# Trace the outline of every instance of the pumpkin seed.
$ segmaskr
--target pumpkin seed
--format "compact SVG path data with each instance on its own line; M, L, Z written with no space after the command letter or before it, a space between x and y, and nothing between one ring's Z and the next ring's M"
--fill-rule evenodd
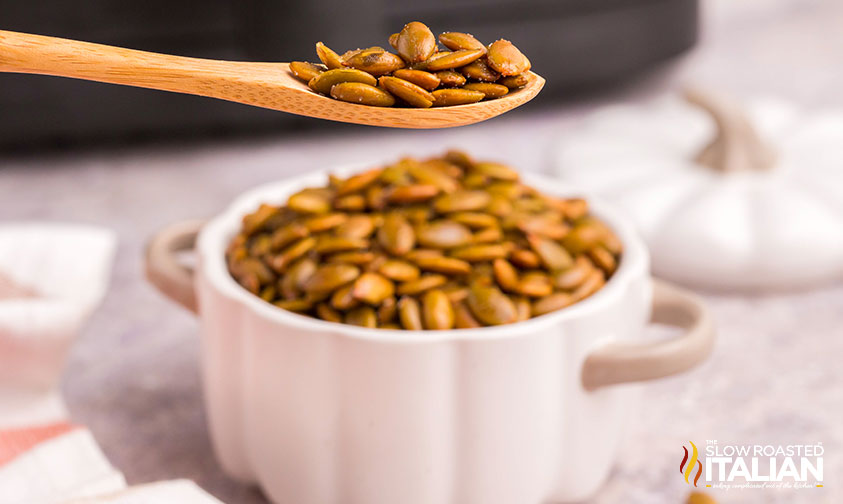
M409 81L391 76L381 76L378 83L385 89L411 106L421 108L427 108L431 107L435 97L425 89Z
M473 315L464 302L463 301L452 302L454 314L454 327L459 329L468 328L475 328L482 327L482 325Z
M302 191L293 195L288 198L287 204L289 208L297 212L304 213L311 213L315 214L328 213L331 209L331 204L329 199L321 195L306 191Z
M336 198L333 203L334 208L338 210L349 211L363 211L366 207L366 201L365 197L359 194L348 194L350 195L341 196Z
M413 184L410 185L394 187L388 194L386 198L387 202L392 203L413 203L426 201L431 199L439 193L439 188L434 185L426 184Z
M531 251L523 249L516 249L511 252L510 259L513 263L522 268L528 269L529 268L537 268L541 265L541 260L538 255Z
M438 289L433 289L426 292L423 297L422 304L422 310L423 324L426 329L435 330L446 330L454 327L454 311L451 302L443 291Z
M532 249L539 257L544 265L552 271L568 268L573 264L573 259L570 254L565 248L555 241L535 235L528 235L527 239Z
M458 189L458 184L453 175L444 173L434 167L435 165L429 162L422 163L416 162L408 162L406 165L406 171L416 180L421 183L435 186L445 193L452 193Z
M296 299L292 300L281 300L273 302L276 307L281 308L288 311L297 312L305 312L311 309L313 305L311 301L303 299Z
M383 328L388 324L393 324L398 330L401 327L394 324L397 314L397 302L395 297L391 296L383 300L377 310L377 316L378 324Z
M421 70L407 69L403 68L395 71L393 75L398 78L408 81L428 91L431 91L437 88L440 84L441 80L436 74Z
M466 66L484 55L485 50L479 49L473 49L469 50L459 50L440 54L432 57L428 60L424 62L424 69L428 71L438 71L458 68Z
M457 275L462 274L467 274L471 272L471 265L466 261L456 258L440 256L438 257L422 257L415 260L416 264L423 270L433 272Z
M335 231L338 236L350 238L367 238L374 232L375 226L373 218L368 215L353 215L337 227Z
M481 162L479 163L475 163L472 168L476 173L479 173L491 178L500 180L513 182L519 180L518 172L506 165L500 163L488 162Z
M521 321L528 320L532 316L531 312L532 308L531 304L527 298L522 296L520 296L513 299L513 303L515 304L517 315L517 321Z
M372 106L390 107L396 103L394 97L387 92L373 85L357 82L342 82L333 86L330 91L330 95L334 98L342 101Z
M351 238L339 236L333 236L327 235L325 236L321 236L314 248L317 253L324 254L329 254L337 252L360 249L366 249L369 245L369 240L360 238Z
M550 277L544 273L537 271L531 271L524 274L521 278L517 289L522 295L530 297L540 297L549 296L553 291L553 285Z
M404 329L411 330L421 330L424 328L422 322L421 315L421 311L419 303L414 297L404 296L398 301L398 309L399 319Z
M402 283L397 287L396 292L400 295L415 295L430 289L439 287L447 283L448 278L439 274L426 274L415 280L409 281Z
M483 209L488 205L491 200L491 196L485 191L458 191L453 193L440 196L434 201L434 206L435 210L441 213L475 211Z
M310 218L303 223L310 233L317 233L329 230L343 224L349 217L343 213L332 213Z
M345 263L357 265L367 265L375 259L375 253L368 251L351 251L349 252L342 252L331 255L327 257L326 261L330 263Z
M575 260L573 265L557 273L554 278L554 283L557 288L565 290L573 290L584 281L593 269L592 263L584 256L578 256Z
M311 80L307 85L313 90L326 95L330 95L331 89L336 85L341 83L352 82L363 83L374 87L377 83L377 79L370 74L356 69L346 68L337 68L323 72Z
M320 303L316 305L316 312L318 317L324 320L331 322L342 322L343 320L342 314L336 310L326 303Z
M540 316L566 307L570 305L575 301L572 295L565 293L557 292L538 299L533 303L531 312L532 316Z
M500 325L514 322L517 318L517 311L515 306L511 299L504 294L496 287L475 284L470 287L467 303L472 314L480 321L488 325Z
M340 287L355 280L360 274L360 269L354 265L342 264L329 264L320 267L305 281L302 287L305 292L310 293L331 292Z
M418 243L423 246L427 247L447 249L465 245L471 241L472 237L471 231L464 225L448 220L442 220L423 226L416 232Z
M509 76L522 74L531 69L531 64L528 58L509 41L501 39L490 44L488 48L487 59L490 67L505 77Z
M312 63L299 61L294 61L289 64L290 71L293 75L300 80L307 83L313 78L322 73L327 69L324 65L317 65Z
M503 289L510 292L518 292L521 284L518 273L514 266L503 258L494 259L493 268L494 275L498 284Z
M614 255L605 248L598 246L588 251L588 255L596 265L602 269L607 275L611 275L617 269L617 264Z
M415 245L415 234L412 227L404 216L392 213L386 217L382 226L378 233L378 239L381 245L391 254L400 256L405 254L411 250Z
M470 64L462 67L459 70L465 77L476 81L487 82L492 82L496 81L500 78L500 74L494 71L487 62L486 58L482 58L476 60Z
M350 310L346 313L344 321L347 324L370 328L377 328L377 316L373 308L369 306L361 306Z
M449 254L455 258L470 262L482 262L493 261L500 258L506 258L510 251L508 247L503 244L480 244L478 245L471 245L452 250Z
M605 278L603 272L595 268L578 287L572 292L572 296L577 302L588 297L593 294L603 286L605 282Z
M408 282L419 278L420 274L420 269L415 265L405 261L399 260L386 260L379 268L378 270L381 274L390 279L397 282Z
M317 242L316 238L312 237L308 237L302 239L290 246L281 253L273 258L270 262L270 266L278 273L283 273L293 262L307 253L314 248Z
M428 27L422 23L418 22L412 22L405 25L396 38L395 43L395 47L401 57L407 62L414 63L425 61L432 56L436 49L436 38Z
M498 225L498 221L495 217L485 213L475 212L461 212L455 213L448 217L455 222L463 224L473 229L493 227Z
M345 65L368 73L374 76L380 76L389 74L399 69L403 68L405 64L401 57L380 48L372 48L357 52L343 61Z
M475 103L485 98L484 94L478 91L474 91L463 89L439 89L432 92L435 99L432 105L436 107L445 106L451 106Z
M378 305L385 299L390 297L394 294L395 290L394 284L387 278L377 273L371 272L366 272L361 275L354 281L354 285L352 289L352 294L355 298L372 305Z
M509 93L509 89L505 86L498 84L486 82L478 82L476 83L470 83L465 85L463 89L482 92L487 99L498 98Z
M500 78L497 83L505 86L511 90L519 88L525 86L529 82L529 78L524 74L517 74L519 75L508 76Z
M487 50L485 46L473 36L467 33L455 32L447 32L440 34L438 38L440 43L452 51L463 50L481 50L485 54Z
M343 67L343 62L340 56L320 41L316 45L317 56L328 69L338 69Z
M436 77L440 80L441 85L445 87L459 87L463 86L466 82L466 78L461 74L455 71L451 70L444 70L435 73Z
M350 177L341 182L337 190L337 195L342 196L361 191L367 188L381 176L384 170L382 169L373 169Z
M288 270L279 283L279 285L282 295L287 299L299 297L304 284L316 270L317 266L316 262L308 258L303 258L292 265Z
M330 299L331 306L339 310L347 310L359 305L360 303L353 295L352 290L354 285L350 284L334 291Z

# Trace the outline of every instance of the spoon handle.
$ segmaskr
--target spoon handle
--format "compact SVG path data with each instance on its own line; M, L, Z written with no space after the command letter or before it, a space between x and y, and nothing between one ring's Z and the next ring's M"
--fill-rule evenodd
M57 76L191 94L247 103L261 80L267 82L278 81L278 74L285 74L283 64L231 62L168 55L58 38L13 32L0 30L0 72L24 73Z

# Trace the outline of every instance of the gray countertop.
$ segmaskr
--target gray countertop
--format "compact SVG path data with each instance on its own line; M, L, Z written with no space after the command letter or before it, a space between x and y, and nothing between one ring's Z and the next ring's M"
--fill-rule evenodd
M408 154L433 154L455 146L484 157L508 161L523 170L550 172L550 150L555 138L576 125L583 113L606 101L644 97L689 81L715 86L745 97L757 92L785 96L814 107L843 104L843 4L830 0L783 0L731 2L724 0L705 3L707 24L698 50L650 77L602 99L564 107L550 106L538 113L514 113L485 124L445 131L330 130L322 133L237 143L89 153L71 158L0 159L0 214L4 220L57 220L96 223L117 231L120 244L109 295L73 349L63 386L74 420L89 426L110 459L134 483L181 477L191 478L227 503L265 503L258 491L235 484L222 474L211 454L199 384L197 324L193 316L164 300L142 278L142 252L145 239L161 226L183 218L212 216L241 191L260 183L322 167L355 162L377 162ZM734 490L720 494L723 502L814 503L843 501L843 365L843 286L835 285L808 292L752 297L705 295L715 313L720 335L712 359L692 373L644 386L642 413L630 421L630 430L610 479L593 503L680 503L689 489L677 472L685 442L710 439L738 443L824 443L826 488L789 491Z

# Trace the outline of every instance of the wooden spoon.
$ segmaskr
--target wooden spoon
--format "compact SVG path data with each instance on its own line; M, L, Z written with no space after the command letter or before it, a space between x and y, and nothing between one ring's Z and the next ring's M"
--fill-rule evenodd
M500 98L467 105L425 109L375 107L343 102L316 93L291 75L287 63L260 63L223 61L173 56L51 37L19 33L0 30L0 71L59 76L205 96L312 117L344 122L389 127L412 128L441 128L472 124L497 116L529 101L540 91L546 80L530 71L527 85Z

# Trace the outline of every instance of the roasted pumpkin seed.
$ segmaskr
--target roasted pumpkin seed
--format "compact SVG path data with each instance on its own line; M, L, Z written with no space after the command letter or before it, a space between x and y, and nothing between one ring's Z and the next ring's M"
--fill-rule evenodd
M436 50L436 39L432 32L425 24L418 22L412 22L405 25L396 38L395 43L396 50L404 60L411 63L415 63L424 61L431 57Z
M497 83L505 86L511 90L519 88L525 86L529 82L529 78L524 74L520 74L518 75L508 76L500 78Z
M467 84L462 88L467 90L478 91L484 93L486 99L498 98L509 93L509 89L505 86L498 84L486 82L478 82L476 83L471 83Z
M406 158L388 166L345 177L330 176L328 186L307 188L290 196L286 206L262 205L243 219L242 228L226 248L226 263L233 278L251 293L279 307L325 320L380 328L441 329L474 327L515 322L564 308L597 292L617 269L622 244L603 222L589 214L584 200L551 197L521 183L517 173L506 165L476 160L461 152L450 152L443 157L421 160Z
M320 41L316 45L317 56L328 69L338 69L343 67L343 62L341 57L336 52L332 50Z
M463 50L482 50L484 55L487 49L484 44L471 35L466 33L458 32L447 32L440 34L438 38L440 43L452 51Z
M294 61L289 64L290 71L293 75L307 84L312 79L325 71L327 67L323 65L318 65L308 62Z
M338 288L355 280L360 274L360 269L354 265L342 264L330 264L319 267L305 282L302 287L305 292L312 293L331 292Z
M432 105L436 107L461 105L475 103L482 100L485 96L484 94L478 91L474 91L463 89L454 89L439 89L432 92L435 98L435 100Z
M423 69L429 71L438 71L459 68L466 66L484 55L485 51L477 48L472 50L460 50L440 54L433 57L423 63Z
M517 318L517 312L516 307L510 298L501 292L497 287L475 284L470 287L467 303L473 315L480 321L488 325L500 325L514 322Z
M378 232L378 240L382 247L392 254L399 256L403 255L410 251L415 245L415 234L407 219L397 213L393 213L385 217L381 228Z
M423 108L427 108L431 107L435 97L429 92L423 88L406 80L391 76L381 76L378 83L386 90L413 107Z
M330 95L331 89L338 84L348 82L354 82L366 84L373 86L377 86L377 79L370 74L356 69L348 68L336 68L324 72L318 75L311 80L307 85L313 90L326 95Z
M421 70L406 69L402 68L395 71L393 75L398 78L408 81L428 91L431 91L437 88L440 84L440 79L436 74Z
M420 269L415 265L405 261L399 260L386 260L379 268L378 270L381 274L390 279L397 282L408 282L419 278L420 274Z
M461 87L466 83L466 78L462 74L452 70L445 70L434 73L439 80L442 86L450 88Z
M377 316L374 309L369 306L361 306L350 310L346 314L344 320L346 324L370 328L377 328Z
M462 246L467 244L471 241L472 237L471 231L464 225L448 220L441 220L421 227L416 231L417 239L419 244L426 247L447 249Z
M459 70L466 78L483 82L492 82L496 81L500 78L500 74L494 71L488 64L486 58L480 58L468 65L461 67Z
M342 82L333 86L330 91L330 95L334 98L342 101L364 105L384 107L392 107L395 103L395 98L387 92L375 86L358 82Z
M422 299L422 312L423 324L426 329L433 330L446 330L454 327L454 312L451 302L443 291L438 289L433 289L426 292Z
M528 58L514 45L510 41L501 39L490 44L488 48L487 59L490 67L505 77L522 74L531 69L531 64Z
M400 322L404 329L411 330L420 330L424 329L421 316L421 311L419 303L415 298L408 296L403 296L398 303L398 313Z
M380 76L388 74L404 67L405 63L399 56L379 48L373 48L364 50L357 52L343 61L345 65L368 73L374 76Z

